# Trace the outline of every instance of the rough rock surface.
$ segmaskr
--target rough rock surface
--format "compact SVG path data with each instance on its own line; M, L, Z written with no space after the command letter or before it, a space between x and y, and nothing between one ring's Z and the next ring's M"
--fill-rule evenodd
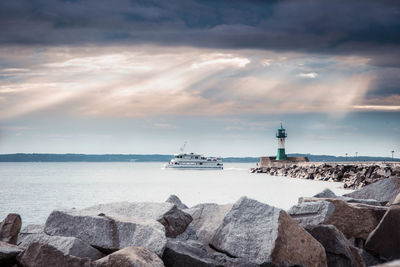
M25 267L48 267L52 266L63 267L91 267L91 260L87 258L80 258L65 254L54 247L48 244L37 243L33 243L29 245L29 246L18 260L21 265Z
M305 227L309 225L316 225L321 224L327 221L332 215L336 207L331 203L327 201L321 200L322 201L305 202L301 202L300 204L293 206L288 210L288 214L294 219L301 225Z
M290 217L285 211L242 196L235 204L225 217L222 224L217 230L211 242L212 247L218 251L223 252L234 257L239 257L256 264L296 265L311 266L326 266L326 258L325 251L321 244L317 241Z
M99 214L95 211L81 210L69 210L67 211L53 211L49 216L45 225L45 232L50 235L66 236L79 238L84 242L89 244L103 251L114 251L131 246L137 246L146 247L158 255L162 255L166 243L165 228L157 221L149 219L141 219L127 218L123 216L116 216L112 217Z
M178 207L177 208L182 210L185 209L189 209L187 208L189 207L182 203L182 202L179 198L178 196L174 195L170 195L166 201L167 202L173 204L174 204Z
M395 198L400 192L400 177L395 178L391 178L383 179L377 182L364 187L364 188L355 191L344 195L350 197L358 199L374 199L380 202L389 202Z
M139 202L117 202L113 203L96 205L82 210L84 212L88 212L100 214L101 213L105 214L106 216L131 218L136 219L136 218L151 219L158 221L165 227L166 237L175 237L184 232L189 224L192 220L191 216L177 208L175 204L169 203Z
M48 244L54 247L65 254L70 255L81 258L86 257L91 259L96 260L104 256L101 252L77 238L73 237L56 236L52 236L48 235L43 232L43 226L29 225L22 229L19 235L18 242L19 247L27 248L31 244L37 242L41 243Z
M309 225L324 224L331 224L335 226L348 238L359 238L365 240L368 238L369 233L373 231L380 221L387 209L387 207L374 206L356 203L347 203L339 199L334 198L332 199L326 199L314 202L304 202L291 208L288 212L298 223L305 227ZM331 205L326 204L328 201ZM323 202L324 204L318 203Z
M400 259L400 205L392 205L389 209L384 216L376 228L369 236L364 247L368 250L378 255L382 258L386 260Z
M12 244L16 244L17 238L18 238L18 234L21 228L21 224L22 224L20 215L13 213L11 213L7 215L7 216L0 224L0 241L6 242Z
M239 258L231 258L224 254L216 252L211 252L201 243L197 241L191 240L184 241L180 240L173 239L169 239L164 253L163 258L164 264L168 267L179 267L183 266L200 267L210 267L225 266L246 267L259 266L251 263Z
M327 262L329 267L339 267L346 266L361 267L365 266L365 265L360 254L356 248L352 248L352 246L345 236L333 225L319 225L315 226L310 226L305 229L318 241L324 246L326 252L327 258Z
M199 241L207 246L210 242L216 231L221 224L225 216L229 211L232 207L232 204L219 205L212 203L206 203L197 205L184 211L188 213L192 216L193 220L189 226L189 230L194 229Z
M0 266L5 267L12 266L17 263L16 258L18 255L24 251L24 249L15 245L0 241Z
M92 266L95 267L164 267L162 260L155 254L149 250L145 248L141 247L126 247L107 256L94 262L93 262Z
M348 203L356 203L369 205L378 206L382 206L380 202L376 200L370 199L355 199L350 197L336 196L335 199L341 200ZM316 198L314 197L300 197L298 201L299 204L305 202L313 202L317 201L326 200L332 199L333 198L323 197Z
M334 192L327 188L325 189L321 192L313 196L313 197L318 198L335 198L337 197L335 193Z

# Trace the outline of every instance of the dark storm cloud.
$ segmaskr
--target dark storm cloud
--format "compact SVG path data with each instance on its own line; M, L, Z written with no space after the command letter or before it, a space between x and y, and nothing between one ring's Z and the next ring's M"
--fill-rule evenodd
M190 0L174 1L82 0L71 1L51 0L8 0L0 2L0 43L5 44L71 44L116 42L127 41L133 43L150 42L160 44L187 45L227 48L256 48L278 50L296 50L312 52L357 52L368 53L375 49L390 47L397 49L400 41L400 4L396 1L323 1L317 0L295 1L198 1Z

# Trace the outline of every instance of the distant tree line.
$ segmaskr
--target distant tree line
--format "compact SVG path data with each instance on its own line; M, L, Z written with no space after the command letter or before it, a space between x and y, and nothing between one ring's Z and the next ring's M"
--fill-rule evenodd
M173 157L173 155L151 154L100 154L96 155L90 154L62 154L22 153L17 153L15 154L0 154L0 162L133 162L169 162ZM311 162L323 162L346 161L392 161L392 157L374 157L364 156L352 157L324 155L298 154L290 154L287 156L300 157L308 157ZM227 157L222 159L225 162L231 162L254 163L259 162L259 157ZM393 161L400 161L400 159L396 158Z

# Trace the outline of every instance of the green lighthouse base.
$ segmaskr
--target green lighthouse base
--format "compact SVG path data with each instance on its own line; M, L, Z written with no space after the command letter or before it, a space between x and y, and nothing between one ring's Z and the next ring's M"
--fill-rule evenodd
M285 149L283 148L278 148L276 159L277 160L287 160L287 155L285 153Z

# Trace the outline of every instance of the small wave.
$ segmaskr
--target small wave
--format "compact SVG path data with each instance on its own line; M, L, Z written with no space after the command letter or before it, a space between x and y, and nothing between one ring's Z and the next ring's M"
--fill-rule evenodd
M234 167L226 168L225 166L224 170L227 171L225 170L232 171L230 170L237 171L246 171L249 169L245 168L240 168Z

